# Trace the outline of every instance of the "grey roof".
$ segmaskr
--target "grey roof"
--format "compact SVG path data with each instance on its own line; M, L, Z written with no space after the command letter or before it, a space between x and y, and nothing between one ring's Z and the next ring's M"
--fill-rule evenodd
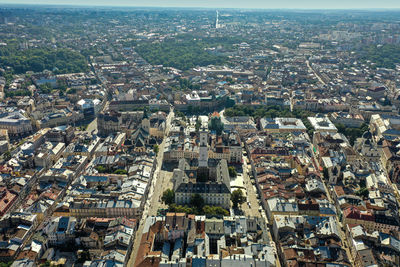
M195 184L191 183L184 183L180 184L176 191L178 193L189 193L193 194L200 193L198 194L205 193L224 193L229 194L230 192L228 188L225 184L205 183L199 183Z

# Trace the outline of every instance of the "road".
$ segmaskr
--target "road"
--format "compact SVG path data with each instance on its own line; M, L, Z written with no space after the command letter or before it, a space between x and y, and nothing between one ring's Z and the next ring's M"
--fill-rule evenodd
M336 211L336 215L335 217L340 237L344 244L344 249L346 252L352 266L354 266L354 259L352 254L350 250L350 246L351 244L348 239L346 235L342 229L342 224L339 220ZM331 196L331 191L326 184L327 180L326 182L323 178L322 181L325 189L328 200L331 204L335 205L335 203ZM320 169L320 165L318 161L318 158L314 151L314 146L312 145L311 147L312 155L314 159L315 165L315 169L318 170Z
M310 65L310 62L307 60L306 62L307 66L314 74L323 85L327 85L326 84L322 79L314 70Z
M134 244L132 250L127 266L134 266L135 261L138 250L140 245L142 232L144 227L144 223L147 216L155 215L159 207L161 207L161 203L160 198L164 189L168 188L168 186L172 186L171 178L173 173L166 172L161 170L165 145L166 138L169 133L172 120L174 116L174 112L172 108L167 118L166 129L163 141L162 142L159 147L159 151L157 157L157 166L154 172L152 181L149 192L139 225L138 229L135 234Z
M276 245L272 237L271 233L271 229L268 227L269 223L268 219L265 214L261 214L259 209L261 206L261 210L263 210L262 205L259 203L257 190L254 188L249 175L248 169L250 165L246 164L248 159L247 156L243 156L243 166L242 164L244 184L247 195L247 199L246 203L242 204L241 208L244 212L246 216L260 217L264 220L268 238L271 242L271 245L275 247L275 251L277 251ZM276 267L282 267L278 256L276 260ZM251 208L248 206L248 202L250 202ZM245 152L245 150L242 151Z
M246 156L243 156L243 175L244 185L246 192L247 196L247 200L246 202L242 204L241 208L244 212L246 216L261 217L261 214L259 210L259 207L261 207L257 198L258 195L251 182L248 171L247 158ZM248 204L249 202L251 206L251 209ZM268 222L266 219L266 223L268 224Z
M97 134L98 131L97 126L97 118L96 118L89 124L88 125L86 129L86 132L91 133L93 132L91 131L95 131L92 133Z

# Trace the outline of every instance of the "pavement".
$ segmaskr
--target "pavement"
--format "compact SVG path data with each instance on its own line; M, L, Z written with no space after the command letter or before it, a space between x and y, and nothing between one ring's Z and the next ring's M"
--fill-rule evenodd
M97 134L98 130L97 129L97 118L96 118L90 123L89 123L86 129L86 132L91 133L92 133L92 130L94 134Z
M337 214L335 217L336 223L337 224L340 237L344 244L344 247L343 247L346 252L350 262L354 267L354 259L353 255L350 250L350 246L351 244L347 238L346 234L345 233L342 229L343 224L339 221ZM325 180L323 179L322 178L323 185L329 202L335 205L335 201L332 199L331 195L331 191L326 184ZM318 171L320 169L320 165L317 159L318 158L314 151L314 147L312 145L311 149L313 158L315 159L314 161L316 166L315 166Z
M154 172L152 181L149 192L139 225L138 229L135 234L135 237L133 246L129 260L127 266L134 266L136 258L140 244L145 221L148 216L156 215L158 209L163 207L161 202L161 198L162 192L170 186L172 187L172 172L163 171L161 170L165 145L166 138L170 130L171 123L174 116L173 108L168 115L167 119L165 135L163 140L159 147L159 151L157 157L157 166Z
M267 232L268 239L271 241L271 245L275 246L275 251L277 251L276 245L273 240L271 233L271 229L268 227L269 223L264 211L264 215L259 211L264 209L263 208L258 199L258 194L251 182L250 174L252 172L247 170L252 166L247 164L247 160L248 160L247 156L243 156L243 166L242 164L244 184L247 195L247 201L241 205L241 208L244 212L244 216L250 216L263 218ZM275 263L277 267L282 267L278 256ZM247 204L250 203L251 207Z
M243 175L244 185L246 192L247 197L247 201L241 205L241 208L244 212L246 216L259 217L261 217L261 213L260 213L259 209L261 206L258 199L257 198L258 195L256 191L255 191L250 179L248 171L247 158L246 156L243 156L243 166L242 164L243 171ZM251 207L247 204L250 203Z
M307 66L314 74L320 82L324 85L326 85L326 84L322 79L317 73L318 72L314 71L314 69L310 66L310 62L307 60L306 62Z

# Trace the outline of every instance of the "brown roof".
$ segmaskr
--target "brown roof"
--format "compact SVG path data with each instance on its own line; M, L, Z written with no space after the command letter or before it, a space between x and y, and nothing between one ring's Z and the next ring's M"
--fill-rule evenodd
M344 190L342 186L334 186L334 190L336 194L337 197L338 195L338 197L343 195L345 194Z
M287 248L286 250L285 248L283 252L285 260L295 259L299 256L298 255L295 249L291 248Z
M158 221L150 227L148 232L142 235L138 253L136 259L134 266L158 266L161 255L161 251L152 251L155 235L163 229L163 223L159 221ZM150 262L149 259L149 255L153 256L151 257L150 258Z
M31 250L25 250L18 254L19 255L15 258L18 260L21 259L26 259L35 260L37 256L37 252L35 252Z

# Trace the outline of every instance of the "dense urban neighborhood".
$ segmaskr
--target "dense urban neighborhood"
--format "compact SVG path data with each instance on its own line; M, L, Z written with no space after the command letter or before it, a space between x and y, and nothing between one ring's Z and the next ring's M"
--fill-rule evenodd
M97 267L249 267L394 267L400 264L400 11L392 10L310 11L207 9L71 7L0 5L0 267L68 266Z

